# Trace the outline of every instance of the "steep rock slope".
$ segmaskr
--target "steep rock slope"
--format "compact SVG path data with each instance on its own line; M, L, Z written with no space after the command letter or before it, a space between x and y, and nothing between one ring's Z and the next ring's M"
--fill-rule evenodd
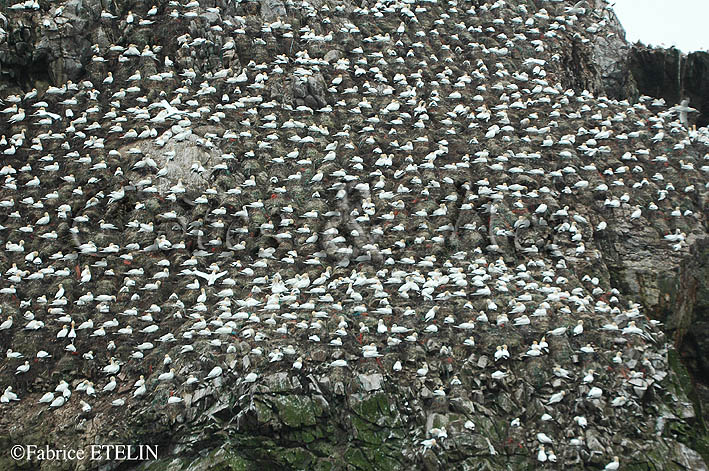
M638 89L641 93L664 98L669 103L676 103L685 98L689 98L691 106L698 110L698 114L695 118L698 126L707 126L709 122L709 54L701 51L684 54L675 49L668 49L646 48L638 45L633 48L629 62L629 71L635 79Z
M145 469L549 469L559 467L601 469L618 455L622 469L706 469L701 402L660 321L685 340L705 306L702 254L706 252L707 129L687 130L664 102L644 96L635 104L599 96L604 75L597 65L597 37L614 32L605 6L536 1L458 2L411 1L356 5L348 2L192 2L72 2L8 8L1 62L8 73L3 101L0 206L2 328L0 344L7 353L0 366L2 441L80 448L95 443L160 444L161 460L140 465ZM2 455L4 468L93 469L97 462L17 463ZM52 86L21 93L27 75L47 65ZM101 463L110 469L132 469L138 463ZM703 369L700 356L689 367Z

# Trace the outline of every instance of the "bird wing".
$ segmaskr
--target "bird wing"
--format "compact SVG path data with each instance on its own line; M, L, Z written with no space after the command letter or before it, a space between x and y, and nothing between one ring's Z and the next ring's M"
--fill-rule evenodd
M211 277L211 274L206 273L199 270L193 270L192 273L193 274L202 278L209 281Z

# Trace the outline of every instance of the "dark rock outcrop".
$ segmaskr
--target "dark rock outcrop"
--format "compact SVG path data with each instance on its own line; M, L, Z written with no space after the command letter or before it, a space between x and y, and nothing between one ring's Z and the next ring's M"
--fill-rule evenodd
M0 85L14 85L24 88L45 87L50 84L64 83L68 80L77 81L85 75L85 66L91 59L92 52L91 46L105 31L92 25L99 17L101 10L101 2L97 0L72 0L60 6L42 2L39 9L30 11L21 15L11 15L6 28L7 34L5 41L0 43ZM61 16L56 14L60 7L62 11Z
M690 98L690 106L699 111L690 115L690 121L700 127L709 124L709 53L702 51L681 51L675 48L647 47L640 42L632 44L625 40L625 32L616 15L610 10L604 8L602 15L603 21L607 22L610 32L593 38L590 62L594 65L582 74L590 81L589 89L616 99L627 99L634 104L641 95L662 98L670 105L678 104L685 98ZM578 60L574 63L584 63Z
M628 62L628 69L636 84L639 93L650 96L664 98L667 103L671 104L678 103L685 98L690 98L690 106L698 110L698 114L690 115L691 119L699 126L707 126L709 122L709 53L700 51L687 54L675 49L648 48L636 43L632 48Z

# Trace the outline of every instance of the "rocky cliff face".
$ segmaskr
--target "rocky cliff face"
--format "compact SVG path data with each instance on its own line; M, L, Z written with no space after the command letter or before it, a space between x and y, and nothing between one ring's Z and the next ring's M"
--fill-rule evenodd
M590 89L617 99L627 99L634 103L642 94L663 99L670 104L676 104L688 98L691 106L697 110L697 114L690 114L691 122L700 127L709 124L709 54L701 51L683 52L673 48L667 49L647 47L641 43L632 44L625 41L625 32L617 17L611 10L603 10L603 17L607 24L608 32L593 39L592 61L595 67L587 76L596 78Z
M707 126L709 122L709 53L699 51L685 54L675 49L652 49L638 45L632 48L629 64L629 71L636 82L638 91L643 94L664 98L669 103L678 103L685 98L689 98L691 106L700 111L695 117L697 126Z
M620 24L604 2L496 1L316 2L138 1L74 0L59 4L1 2L0 71L2 178L0 193L0 305L2 309L0 381L0 469L303 469L330 470L602 468L619 455L621 470L702 470L709 451L706 427L707 229L708 130L682 127L672 106L683 95L705 114L702 54L673 58L673 51L647 50L625 43ZM160 460L145 462L16 462L5 451L18 442L70 449L110 443L158 444Z

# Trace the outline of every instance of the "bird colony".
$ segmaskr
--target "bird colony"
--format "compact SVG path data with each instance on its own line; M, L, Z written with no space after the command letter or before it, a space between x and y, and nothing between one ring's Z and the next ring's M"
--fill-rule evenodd
M130 423L132 412L148 403L167 416L193 417L208 407L215 390L232 389L253 398L265 389L267 377L310 379L331 399L408 388L413 402L446 414L460 398L472 405L449 421L414 420L407 426L412 463L444 454L465 442L476 457L526 455L534 467L593 464L598 469L622 469L624 457L640 443L656 440L663 404L679 400L665 386L668 344L659 324L611 283L601 248L620 232L649 231L648 242L685 255L694 235L703 231L709 167L708 130L691 128L692 109L644 96L634 103L607 98L573 86L568 70L569 44L589 49L595 36L617 34L608 28L611 12L605 2L397 0L353 4L326 0L260 4L175 0L102 11L91 27L125 34L93 45L84 79L2 96L0 124L0 307L0 389L2 414L41 409L44 418L112 415ZM74 14L58 3L47 10L30 1L11 5L5 13L10 21L39 15L57 25ZM150 42L152 28L169 23L173 36ZM630 417L647 428L624 430ZM482 426L503 423L494 433Z

